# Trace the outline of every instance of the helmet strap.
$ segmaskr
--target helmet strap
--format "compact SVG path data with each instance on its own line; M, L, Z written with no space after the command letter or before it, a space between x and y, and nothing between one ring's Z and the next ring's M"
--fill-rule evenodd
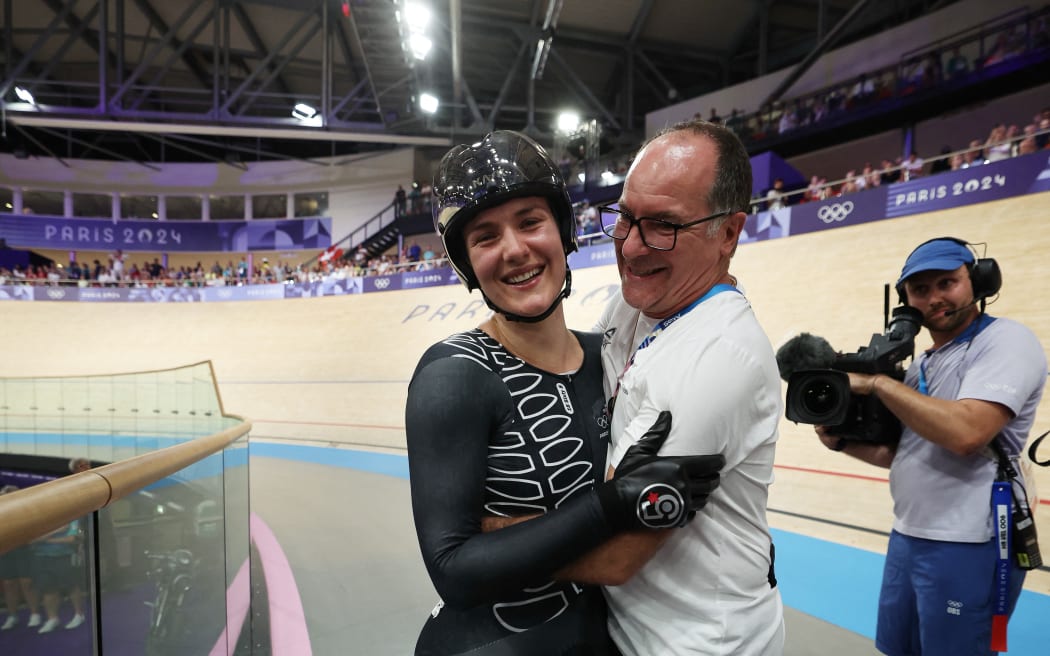
M485 295L484 291L479 289L486 304L492 311L503 315L507 320L525 323L536 323L544 320L554 312L563 300L569 296L571 292L571 271L568 267L568 262L566 262L566 270L565 283L561 292L555 297L550 305L545 311L538 315L534 316L523 316L506 311L496 305Z

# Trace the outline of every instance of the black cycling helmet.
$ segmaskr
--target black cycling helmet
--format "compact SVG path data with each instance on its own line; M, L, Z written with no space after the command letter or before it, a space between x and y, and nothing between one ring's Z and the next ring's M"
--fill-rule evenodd
M434 224L451 265L469 290L477 288L478 282L470 264L462 234L464 226L482 211L515 198L534 196L545 197L557 222L565 255L577 250L574 212L565 185L558 168L543 147L525 135L512 131L496 131L486 135L479 143L455 146L443 157L436 172L433 187L434 200L433 213Z

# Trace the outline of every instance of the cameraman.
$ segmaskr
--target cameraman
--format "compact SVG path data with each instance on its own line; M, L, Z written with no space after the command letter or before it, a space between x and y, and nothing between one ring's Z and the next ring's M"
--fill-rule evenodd
M1005 622L1015 605L1025 577L1011 554L1008 581L995 580L998 555L990 500L997 473L997 459L991 448L997 438L1015 466L1028 436L1047 376L1045 352L1034 334L1020 323L984 314L984 298L999 291L998 269L993 260L978 261L995 267L994 284L985 284L974 272L978 262L966 243L949 237L922 243L907 258L896 286L903 301L921 311L934 345L914 359L902 383L886 375L848 374L853 394L874 394L904 425L898 445L880 445L850 441L834 435L831 428L818 426L817 433L824 445L874 465L889 468L895 518L887 552L878 613L876 647L885 654L945 655L991 653L997 596L1008 594L999 632L1005 642Z

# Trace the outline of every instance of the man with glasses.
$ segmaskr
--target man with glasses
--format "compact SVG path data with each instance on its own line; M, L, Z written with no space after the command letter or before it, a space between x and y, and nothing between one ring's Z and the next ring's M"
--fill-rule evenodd
M643 146L628 173L619 204L600 210L603 231L614 239L622 290L604 311L598 327L604 335L602 351L606 390L612 412L610 476L628 448L644 434L661 410L670 410L675 421L661 454L722 453L726 459L719 488L692 522L681 530L638 535L631 561L636 570L621 585L605 587L610 609L609 631L624 655L712 653L742 655L781 655L784 643L783 610L773 571L773 549L766 519L767 490L773 479L774 450L782 407L775 353L729 270L749 205L752 180L748 155L734 132L702 120L693 120L670 127Z

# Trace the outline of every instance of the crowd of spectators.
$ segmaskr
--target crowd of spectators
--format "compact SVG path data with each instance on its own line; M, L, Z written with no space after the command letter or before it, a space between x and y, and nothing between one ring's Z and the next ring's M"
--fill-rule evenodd
M218 259L209 267L198 261L194 266L163 266L156 257L152 262L132 263L125 268L114 266L114 258L110 256L108 266L98 260L82 265L74 259L68 266L53 263L46 265L14 266L11 270L0 266L0 285L28 285L96 287L128 287L133 288L230 286L287 282L311 282L334 276L338 278L375 276L407 271L433 270L444 263L445 254L413 242L399 254L385 254L372 257L361 247L350 257L326 261L316 260L306 265L295 265L278 260L272 264L267 256L250 266L246 255L222 264Z
M841 179L829 182L827 178L816 175L811 176L808 186L792 191L786 190L783 178L775 179L773 185L761 196L753 200L752 209L777 210L791 204L819 201L861 191L866 189L914 179L943 172L968 168L1018 155L1023 155L1050 148L1050 107L1045 107L1023 129L1016 125L996 124L985 139L975 139L962 149L955 151L949 146L944 146L938 155L925 159L913 150L907 156L881 160L877 165L867 161L860 167L847 171ZM578 237L583 244L603 238L598 210L587 198L574 205ZM713 108L707 120L720 119Z
M763 105L756 113L748 114L735 108L726 116L721 116L713 106L708 117L697 111L694 117L722 123L734 130L744 142L757 142L885 101L903 97L950 82L954 82L1029 52L1034 52L1050 47L1050 33L1047 29L1047 14L1043 14L1005 29L996 35L991 45L982 56L969 59L957 44L906 58L901 63L885 69L860 74L856 78L836 84L814 94Z
M267 256L251 264L245 255L222 264L217 259L209 268L199 261L193 266L165 266L155 257L152 261L130 262L121 250L114 251L103 261L80 262L74 259L66 266L57 263L0 268L0 284L71 285L86 287L194 287L317 281L333 276L340 278L386 275L399 272L432 270L444 264L446 254L412 241L401 252L371 256L362 245L352 253L319 258L305 265L277 261L272 264ZM861 167L847 171L842 179L833 182L814 174L805 190L786 191L783 180L778 178L767 192L752 204L757 209L776 210L791 204L823 200L926 175L968 168L1050 148L1050 109L1044 107L1026 126L999 124L993 127L985 139L972 139L965 148L955 151L946 145L938 155L926 161L912 150L907 158L885 159L877 166L867 162ZM598 208L585 199L575 205L577 232L582 245L603 237ZM429 212L430 188L414 184L417 194L403 193L409 212ZM394 203L396 212L398 200L404 191L400 186Z
M340 278L374 276L406 271L422 271L436 268L444 262L445 254L413 242L400 253L372 256L362 247L344 256L341 250L335 258L320 257L306 264L292 264L280 260L271 263L267 256L250 264L247 256L241 255L236 261L228 258L224 265L218 259L209 267L198 261L195 265L165 266L157 257L151 261L129 262L120 249L112 253L104 260L96 259L83 262L73 259L66 265L59 263L6 267L0 266L0 285L61 285L87 287L195 287L317 281L333 275ZM412 183L407 193L402 185L398 186L393 202L396 216L431 212L432 192L430 184Z
M266 257L250 266L246 256L223 264L165 267L158 260L129 263L119 249L105 261L77 262L0 269L0 284L22 284L149 287L160 286L212 286L314 281L330 276L351 277L382 275L400 271L432 269L444 263L444 255L414 243L399 253L371 256L362 247L349 254L317 259L306 265L294 265L279 261L271 264ZM818 94L766 106L749 116L735 108L725 118L712 106L707 120L726 124L747 140L758 140L824 121L827 117L958 79L1028 52L1050 46L1046 12L1029 22L999 32L987 54L971 62L956 46L909 58L896 67L859 75L856 79L829 88ZM764 209L776 209L795 203L816 201L938 172L962 169L1050 148L1050 108L1045 108L1026 126L996 124L985 139L972 139L966 148L955 151L947 145L937 155L925 160L913 151L908 156L882 160L877 166L868 161L834 181L814 175L805 189L788 192L780 179L752 206ZM398 184L392 203L396 217L431 212L433 192L429 184L414 181L407 187ZM598 209L585 199L575 206L578 232L582 244L602 236ZM583 159L564 152L559 161L563 177L572 182ZM612 176L624 176L631 160L626 159L609 164L606 172Z
M1016 125L999 124L992 127L986 139L973 139L963 149L955 150L945 145L936 157L931 157L928 162L913 151L905 158L899 157L894 160L884 159L877 167L868 162L858 169L848 170L842 179L829 183L827 179L814 175L805 189L790 193L783 192L783 181L778 179L763 198L756 201L764 204L763 209L772 210L782 208L785 204L811 202L857 192L869 188L914 179L928 175L974 167L1012 157L1050 149L1050 106L1042 109L1023 129Z

